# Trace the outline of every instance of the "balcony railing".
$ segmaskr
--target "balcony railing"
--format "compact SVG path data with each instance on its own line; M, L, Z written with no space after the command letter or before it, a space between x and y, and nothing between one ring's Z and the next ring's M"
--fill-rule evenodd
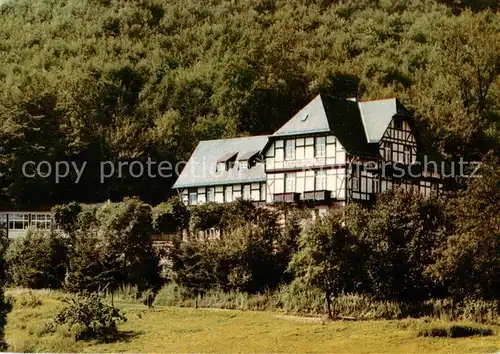
M303 200L312 201L327 201L331 199L331 191L325 190L321 190L319 191L307 191L303 193L303 197L302 198Z
M300 193L282 193L278 194L273 194L273 201L276 202L295 202L299 200L300 198Z

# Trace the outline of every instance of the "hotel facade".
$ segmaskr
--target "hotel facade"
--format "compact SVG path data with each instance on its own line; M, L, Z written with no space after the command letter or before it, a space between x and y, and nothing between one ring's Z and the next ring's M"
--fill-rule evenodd
M239 198L250 200L259 205L281 202L299 202L323 210L336 203L342 204L353 200L367 204L373 203L378 195L388 190L397 188L417 190L425 196L438 195L443 189L442 170L438 167L424 168L422 163L429 158L429 147L423 144L413 118L408 110L403 107L397 99L389 99L359 102L353 99L342 99L324 95L318 95L272 135L203 141L199 143L173 187L177 191L186 205L198 205L207 202L227 203Z

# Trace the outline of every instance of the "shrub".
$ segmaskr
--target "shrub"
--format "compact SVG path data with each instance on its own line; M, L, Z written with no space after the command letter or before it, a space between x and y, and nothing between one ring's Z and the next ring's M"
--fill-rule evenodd
M61 236L55 231L29 229L24 236L14 240L9 246L6 252L6 260L10 276L14 285L29 288L60 288L63 282L66 269L66 262L67 256L65 243Z
M107 289L105 299L108 301L112 301L117 300L129 303L141 303L141 293L137 285L133 285L123 284L113 291Z
M472 299L468 298L463 301L461 308L460 314L462 319L464 320L483 323L500 324L500 300L494 300L488 301L477 299Z
M420 317L426 316L447 321L460 320L483 323L500 324L500 301L496 300L492 300L488 301L484 300L468 298L462 301L457 302L450 298L443 299L433 299L421 302L405 305L405 316Z
M39 306L43 304L41 298L35 295L31 292L26 293L20 295L20 296L16 298L15 302L15 306L21 308L34 308Z
M324 294L320 289L308 287L308 286L299 280L295 280L289 285L281 287L276 295L277 299L276 302L278 307L288 313L315 314L321 314L325 313L325 305Z
M428 324L418 330L417 336L428 337L443 337L454 338L476 336L487 336L495 334L492 329L470 325L444 324Z
M163 306L182 306L182 303L186 297L183 294L183 289L175 283L168 283L160 289L158 293L155 298L154 305Z
M117 326L117 321L126 321L126 319L117 308L104 304L95 292L90 294L79 294L64 300L67 304L56 316L53 323L53 330L62 325L67 327L73 331L77 331L75 337L78 339L109 339L118 333Z
M423 302L408 303L392 301L381 301L371 296L362 294L342 294L332 299L332 306L340 317L352 317L362 320L386 319L391 320L408 317L423 318L433 318L446 321L461 320L485 323L498 324L500 319L498 309L498 302L490 301L473 301L458 303L454 305L451 299L430 300ZM299 280L295 280L291 284L280 287L277 291L252 294L235 291L224 291L220 289L210 289L197 299L199 307L229 309L279 311L293 314L312 315L321 315L326 313L324 295L321 290L309 287ZM169 283L159 290L155 300L155 305L166 306L195 307L195 299L191 292L175 283Z
M11 309L12 308L11 299L4 296L3 286L0 286L0 350L4 350L6 346L6 344L4 340L4 328L6 324L6 317L8 313Z

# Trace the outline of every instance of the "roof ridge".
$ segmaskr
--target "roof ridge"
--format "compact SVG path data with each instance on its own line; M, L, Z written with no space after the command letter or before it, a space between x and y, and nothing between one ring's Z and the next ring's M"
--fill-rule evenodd
M363 126L366 139L367 143L370 143L370 139L366 125L365 120L364 113L363 115L363 110L362 110L360 105L358 104L361 103L356 101L359 112L360 112L361 120Z
M272 135L253 135L249 136L245 136L229 138L214 139L206 140L200 140L199 143L204 142L223 141L235 140L249 138L260 138L269 137Z
M397 100L397 97L392 97L390 98L376 99L361 101L359 100L355 102L359 103L366 103L373 102L384 101L393 100Z

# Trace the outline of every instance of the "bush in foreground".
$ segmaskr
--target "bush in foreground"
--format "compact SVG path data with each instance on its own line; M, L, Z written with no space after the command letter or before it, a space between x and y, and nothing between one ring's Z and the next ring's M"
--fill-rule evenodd
M118 334L117 325L118 321L126 321L126 319L117 308L104 304L96 293L90 294L80 294L64 300L67 304L55 317L53 325L53 329L59 326L64 325L68 326L70 330L76 331L76 339L94 339L107 340Z
M417 335L424 337L443 337L454 338L476 336L487 336L495 334L492 329L471 325L446 324L429 324L419 329Z
M15 303L15 307L20 308L35 308L41 305L42 305L42 301L40 297L34 294L30 291L29 293L22 294L18 297L16 298Z

